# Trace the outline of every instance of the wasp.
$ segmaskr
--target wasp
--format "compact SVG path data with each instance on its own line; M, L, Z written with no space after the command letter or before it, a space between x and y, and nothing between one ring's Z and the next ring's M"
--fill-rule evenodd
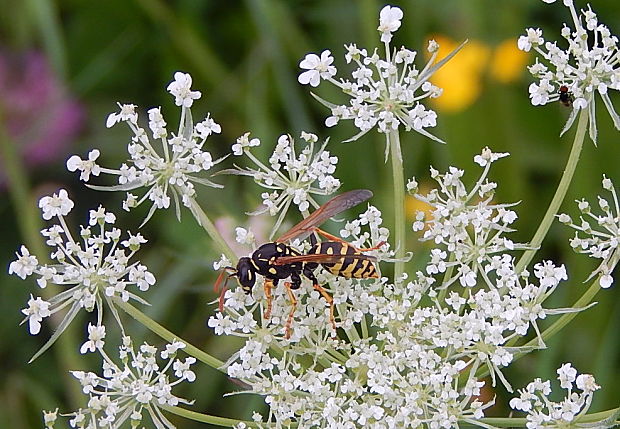
M278 286L280 280L291 279L283 282L292 305L285 327L285 338L290 338L292 321L298 303L293 291L301 287L302 275L311 281L314 289L318 291L330 306L330 323L336 331L333 297L318 283L313 271L320 265L334 275L347 278L379 278L374 262L377 258L362 253L380 248L385 242L371 248L359 249L349 243L318 228L326 220L371 198L373 194L368 190L353 190L334 197L274 241L263 244L249 256L240 258L236 267L226 267L218 277L215 286L216 293L224 277L228 273L225 284L220 293L219 308L223 312L223 299L229 277L235 277L246 294L250 294L255 284L258 274L264 278L264 289L267 302L263 317L269 320L272 309L272 289ZM310 237L311 248L304 254L286 244L295 239L303 239ZM324 237L327 241L317 242L315 233Z
M559 95L559 100L563 105L567 107L571 107L574 99L573 95L569 90L569 88L565 85L560 86L558 93Z

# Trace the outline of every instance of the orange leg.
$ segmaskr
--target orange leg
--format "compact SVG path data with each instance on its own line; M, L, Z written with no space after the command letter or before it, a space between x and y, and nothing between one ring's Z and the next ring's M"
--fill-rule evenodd
M264 281L264 289L265 295L267 302L267 307L264 313L263 317L266 319L270 319L272 310L272 302L273 298L272 296L273 280L265 278Z
M290 338L292 332L291 328L295 311L297 306L297 301L291 288L291 282L285 282L285 287L288 295L291 302L291 309L289 313L285 327L285 338L288 339Z
M334 304L332 296L321 286L318 283L313 285L314 289L318 291L325 300L326 300L330 307L330 322L333 328L334 332L334 336L336 336L336 326L334 312Z
M329 240L338 242L343 243L354 248L356 251L363 252L375 250L379 249L385 244L384 240L377 245L370 248L355 248L348 242L338 237L324 231L318 228L314 228L313 231L321 235Z

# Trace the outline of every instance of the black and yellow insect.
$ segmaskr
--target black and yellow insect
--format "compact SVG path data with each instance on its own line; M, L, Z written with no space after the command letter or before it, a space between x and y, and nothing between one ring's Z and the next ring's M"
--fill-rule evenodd
M292 320L298 301L292 291L301 287L301 275L312 281L314 289L321 294L330 306L330 321L334 330L336 329L333 300L331 296L319 283L313 272L319 264L334 275L349 278L378 278L378 273L373 262L377 259L362 252L379 248L383 243L368 249L357 249L349 243L321 230L317 227L331 217L372 197L372 192L368 190L353 190L334 197L275 241L263 244L250 256L240 258L236 267L228 267L221 273L216 282L215 289L218 290L225 273L229 272L228 277L236 277L240 286L249 294L254 286L258 275L264 276L264 289L267 302L264 317L270 319L272 307L272 288L277 286L280 280L291 279L284 283L291 303L291 308L286 324L286 338L290 337ZM310 236L311 248L305 255L285 243L297 238L303 239ZM224 285L220 295L220 311L223 310ZM324 236L328 241L317 242L315 233Z

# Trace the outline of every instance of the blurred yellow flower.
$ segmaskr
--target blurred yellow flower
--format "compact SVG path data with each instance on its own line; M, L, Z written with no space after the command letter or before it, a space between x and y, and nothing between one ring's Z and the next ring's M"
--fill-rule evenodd
M470 40L460 52L433 74L432 83L444 89L443 93L440 97L433 99L435 106L445 112L458 112L468 107L479 97L481 90L481 76L488 63L490 52L489 47L478 41ZM444 57L458 46L457 42L445 36L436 35L431 38L440 44L440 51L438 58Z
M509 39L502 41L491 53L491 48L485 43L475 40L470 40L460 52L435 73L431 82L445 90L440 97L432 99L436 108L445 112L459 112L472 105L481 94L484 71L488 68L490 77L502 83L509 83L517 80L525 69L528 59L528 54L518 49L516 39ZM454 49L460 43L442 35L437 35L430 37L440 44L440 52L437 58L442 58Z
M501 83L509 83L517 80L525 69L528 59L528 54L518 49L517 43L517 39L507 39L500 43L495 50L490 66L490 76Z

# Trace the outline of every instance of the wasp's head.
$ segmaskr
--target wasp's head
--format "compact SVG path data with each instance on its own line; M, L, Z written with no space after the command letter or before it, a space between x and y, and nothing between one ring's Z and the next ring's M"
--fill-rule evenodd
M256 273L254 268L249 257L240 258L236 267L236 272L234 275L237 279L239 284L242 288L246 294L250 294L254 285L256 281Z

